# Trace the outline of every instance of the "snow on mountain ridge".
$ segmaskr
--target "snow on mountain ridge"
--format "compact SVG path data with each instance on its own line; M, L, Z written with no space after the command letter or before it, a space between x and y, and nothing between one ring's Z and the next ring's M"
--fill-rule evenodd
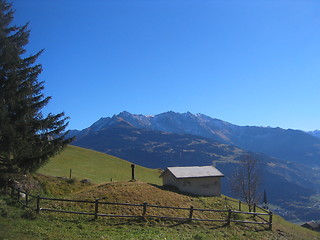
M146 116L139 114L132 114L128 112L122 112L110 118L101 118L90 127L84 130L80 133L73 131L72 133L78 137L92 133L103 129L107 129L112 126L120 126L124 127L126 123L131 126L138 128L149 130L153 130L181 134L186 134L200 136L224 143L233 145L250 151L263 153L275 157L286 160L299 162L303 160L309 164L319 164L320 148L320 140L316 137L299 130L294 130L277 128L250 126L239 126L218 119L212 118L203 114L181 113L171 111L151 116Z
M111 117L107 117L101 118L89 127L93 131L98 131L104 128L112 125L119 121L119 118L129 123L135 127L140 128L145 128L153 130L165 131L166 132L185 133L197 135L208 135L207 138L212 135L207 133L215 134L215 129L219 129L234 126L231 124L218 119L212 118L203 114L192 114L191 112L181 113L170 111L162 113L156 115L152 115L132 114L126 111L123 111L118 114Z

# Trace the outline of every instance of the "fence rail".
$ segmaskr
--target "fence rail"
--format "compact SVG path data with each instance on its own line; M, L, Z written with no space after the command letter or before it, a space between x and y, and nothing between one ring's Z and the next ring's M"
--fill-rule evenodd
M229 209L225 210L211 209L204 209L194 208L193 206L187 207L177 207L153 205L146 202L142 204L121 203L103 202L98 199L94 201L65 199L36 196L12 186L5 186L4 190L5 194L9 194L7 190L11 188L10 194L12 198L16 198L23 206L30 208L39 213L43 211L64 213L86 215L94 216L94 219L98 219L98 217L132 218L143 218L141 219L151 218L170 219L174 220L193 221L222 222L229 226L231 222L235 223L252 224L268 225L268 229L272 230L272 212L254 205L253 212L240 211L244 203L231 199L225 198L226 201L231 201L239 204L239 210L235 210ZM79 203L91 204L94 208L93 212L74 211L68 210L56 209L41 207L41 202L43 201ZM103 206L102 205L134 207L141 208L141 214L137 215L124 215L101 213L99 211L99 206ZM171 216L149 215L147 213L149 208L155 208L179 210L183 210L188 212L188 217L175 217ZM213 212L226 213L226 217L222 219L194 218L194 212ZM250 221L245 221L233 219L232 214L244 214L252 216L254 220ZM31 202L34 202L34 207L29 206ZM255 217L259 218L262 221L256 221ZM257 208L263 212L256 212Z

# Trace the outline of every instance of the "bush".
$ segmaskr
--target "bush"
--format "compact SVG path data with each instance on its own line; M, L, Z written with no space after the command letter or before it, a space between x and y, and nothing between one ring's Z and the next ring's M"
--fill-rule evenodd
M75 180L77 179L71 178L67 180L67 183L72 184L73 184L77 181Z
M1 199L0 200L0 216L4 217L8 217L9 213L8 211L8 207L5 201Z
M0 200L0 215L1 217L10 218L16 216L16 214L14 213L18 212L13 209L15 208L12 208L12 205L14 205L14 203L11 198L7 198L3 196L2 196Z
M31 209L27 209L22 213L21 217L27 219L31 220L35 220L37 218L37 214L32 210Z

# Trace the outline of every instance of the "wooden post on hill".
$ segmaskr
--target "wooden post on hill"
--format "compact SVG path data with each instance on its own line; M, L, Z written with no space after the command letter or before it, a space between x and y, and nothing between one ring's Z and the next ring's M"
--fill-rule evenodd
M20 199L20 188L18 188L17 191L17 200L19 203Z
M97 220L98 218L98 211L99 199L96 199L95 203L95 207L94 220Z
M272 230L272 216L273 214L270 210L269 215L269 230Z
M26 192L25 199L25 205L28 206L28 192Z
M135 164L131 164L132 172L132 177L131 181L135 181Z
M192 206L190 206L189 219L189 221L192 221L193 213L193 211L194 207Z
M227 221L226 225L230 225L231 219L231 209L228 209Z
M40 213L40 209L41 211L40 206L40 196L38 193L37 198L36 209L36 213Z
M70 170L69 179L73 178L72 177L72 169L70 167Z
M143 211L142 216L144 220L146 219L145 215L146 217L147 207L147 202L144 202L143 205Z

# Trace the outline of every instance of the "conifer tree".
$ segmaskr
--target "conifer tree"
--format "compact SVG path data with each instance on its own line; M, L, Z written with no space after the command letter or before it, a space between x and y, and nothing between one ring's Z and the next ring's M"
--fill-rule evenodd
M28 24L21 26L16 26L12 25L14 15L14 11L11 4L4 0L0 0L0 173L22 173L33 172L47 162L49 158L59 152L71 140L65 138L66 133L65 129L68 123L64 113L43 115L41 110L49 101L51 97L45 97L42 93L44 86L44 82L38 80L39 75L43 67L35 62L42 52L42 50L35 54L26 57L26 51L24 47L28 44L30 30L28 30Z

